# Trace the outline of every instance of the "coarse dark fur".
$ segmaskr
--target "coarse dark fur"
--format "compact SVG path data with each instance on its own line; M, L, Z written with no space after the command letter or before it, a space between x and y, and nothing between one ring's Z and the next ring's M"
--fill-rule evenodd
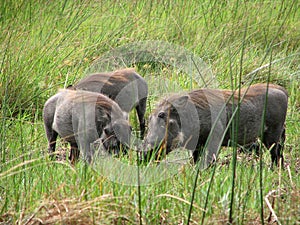
M73 164L79 157L79 148L83 153L84 159L91 163L94 152L91 153L90 144L105 134L109 130L117 128L118 132L118 136L113 138L124 144L129 145L131 128L127 120L127 116L114 101L104 95L92 92L67 90L62 90L47 100L44 106L43 113L43 117L46 134L48 141L48 147L49 153L53 153L55 151L56 141L58 135L66 141L70 143L71 146L70 159Z
M288 99L287 91L283 87L272 84L256 84L236 91L225 90L201 89L192 91L187 94L176 94L162 100L152 114L150 115L148 132L145 141L146 148L152 150L162 144L166 149L166 153L170 152L175 146L183 146L193 151L194 161L197 161L208 138L210 142L207 146L209 152L213 148L214 154L220 146L227 146L236 143L243 146L255 142L259 136L266 148L270 149L272 164L278 165L280 158L283 164L283 157L282 153L285 136L285 129L284 125L287 111ZM225 129L228 124L230 129Z
M117 102L122 110L128 113L134 108L135 108L139 119L141 136L143 138L145 130L145 121L144 117L146 109L146 104L148 92L148 86L146 80L138 74L132 69L123 69L112 72L92 74L82 79L76 84L68 88L70 89L83 90L94 92L101 93L107 96Z

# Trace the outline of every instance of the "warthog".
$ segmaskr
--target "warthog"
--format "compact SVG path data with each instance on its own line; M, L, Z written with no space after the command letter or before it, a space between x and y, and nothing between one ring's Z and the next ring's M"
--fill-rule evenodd
M90 144L92 143L102 136L108 138L102 141L104 142L113 143L112 140L119 145L121 143L125 145L129 145L130 139L131 128L127 120L127 113L125 114L115 102L106 96L98 93L84 91L62 90L47 100L44 106L43 113L43 117L46 134L48 141L48 147L49 153L53 153L55 151L56 141L58 135L66 141L70 143L71 147L69 160L73 163L79 158L79 149L83 152L83 157L90 163L94 153L90 148ZM118 147L117 146L104 145L107 149L110 147Z
M155 149L165 149L167 155L175 147L181 146L193 151L193 158L196 163L202 153L203 148L206 144L208 154L206 162L210 163L220 146L227 146L233 143L244 146L255 142L259 136L266 148L270 149L272 164L278 165L279 159L283 159L282 151L284 138L284 127L288 102L288 96L287 92L283 87L272 84L256 84L246 88L236 91L224 90L202 89L192 91L187 94L175 94L161 101L149 118L148 131L145 140L145 146L151 153Z
M106 73L99 73L90 75L84 78L76 84L68 88L73 89L77 89L100 93L105 95L117 102L122 110L128 113L135 107L139 119L141 136L143 138L145 130L145 121L144 117L146 109L146 104L148 92L148 86L144 78L135 72L134 69L123 69L112 72Z

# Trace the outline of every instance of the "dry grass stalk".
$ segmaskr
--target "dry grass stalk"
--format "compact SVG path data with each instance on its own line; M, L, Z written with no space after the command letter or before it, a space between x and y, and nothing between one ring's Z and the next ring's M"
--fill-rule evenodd
M120 208L122 208L122 204L115 203L116 198L109 194L107 195L103 195L87 201L80 198L67 199L55 200L46 200L42 202L35 212L22 221L18 221L22 224L26 225L47 224L64 224L68 225L75 224L81 225L86 224L116 224L135 223L129 219L127 215L120 214ZM131 207L127 205L127 212L133 211L128 207Z

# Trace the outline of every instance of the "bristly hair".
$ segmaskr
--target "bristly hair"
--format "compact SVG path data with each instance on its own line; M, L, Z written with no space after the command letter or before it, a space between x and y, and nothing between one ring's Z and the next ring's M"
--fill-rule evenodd
M239 90L234 91L230 90L225 90L211 89L205 88L197 90L192 91L186 94L188 96L188 100L200 108L205 108L209 106L209 104L222 104L226 103L230 105L237 102L242 100L245 102L249 101L253 97L257 95L266 94L267 84L254 84L248 89L247 87L240 90L240 97L239 94ZM160 101L157 107L157 112L162 107L171 105L177 99L185 95L181 94L174 94ZM278 85L269 84L269 89L275 89L279 90L283 92L288 96L287 91L282 87ZM243 96L246 92L246 94L243 98Z
M122 82L126 83L130 81L135 80L137 74L133 68L125 68L127 69L123 69L117 70L113 72L102 73L98 73L92 74L81 80L77 85L80 86L81 83L88 82L102 82L100 83L111 85L117 82L123 81Z
M68 89L63 89L59 91L62 92L66 92L67 94L67 96L65 96L75 103L95 103L95 107L99 107L98 106L102 108L109 113L114 109L116 112L116 110L121 112L117 112L122 118L122 111L116 103L105 95L93 92L78 90L77 91Z

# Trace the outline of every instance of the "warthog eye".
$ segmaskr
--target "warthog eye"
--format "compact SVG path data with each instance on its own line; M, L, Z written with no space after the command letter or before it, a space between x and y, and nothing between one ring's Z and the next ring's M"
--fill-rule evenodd
M163 119L164 117L165 119L165 112L159 112L158 117Z

